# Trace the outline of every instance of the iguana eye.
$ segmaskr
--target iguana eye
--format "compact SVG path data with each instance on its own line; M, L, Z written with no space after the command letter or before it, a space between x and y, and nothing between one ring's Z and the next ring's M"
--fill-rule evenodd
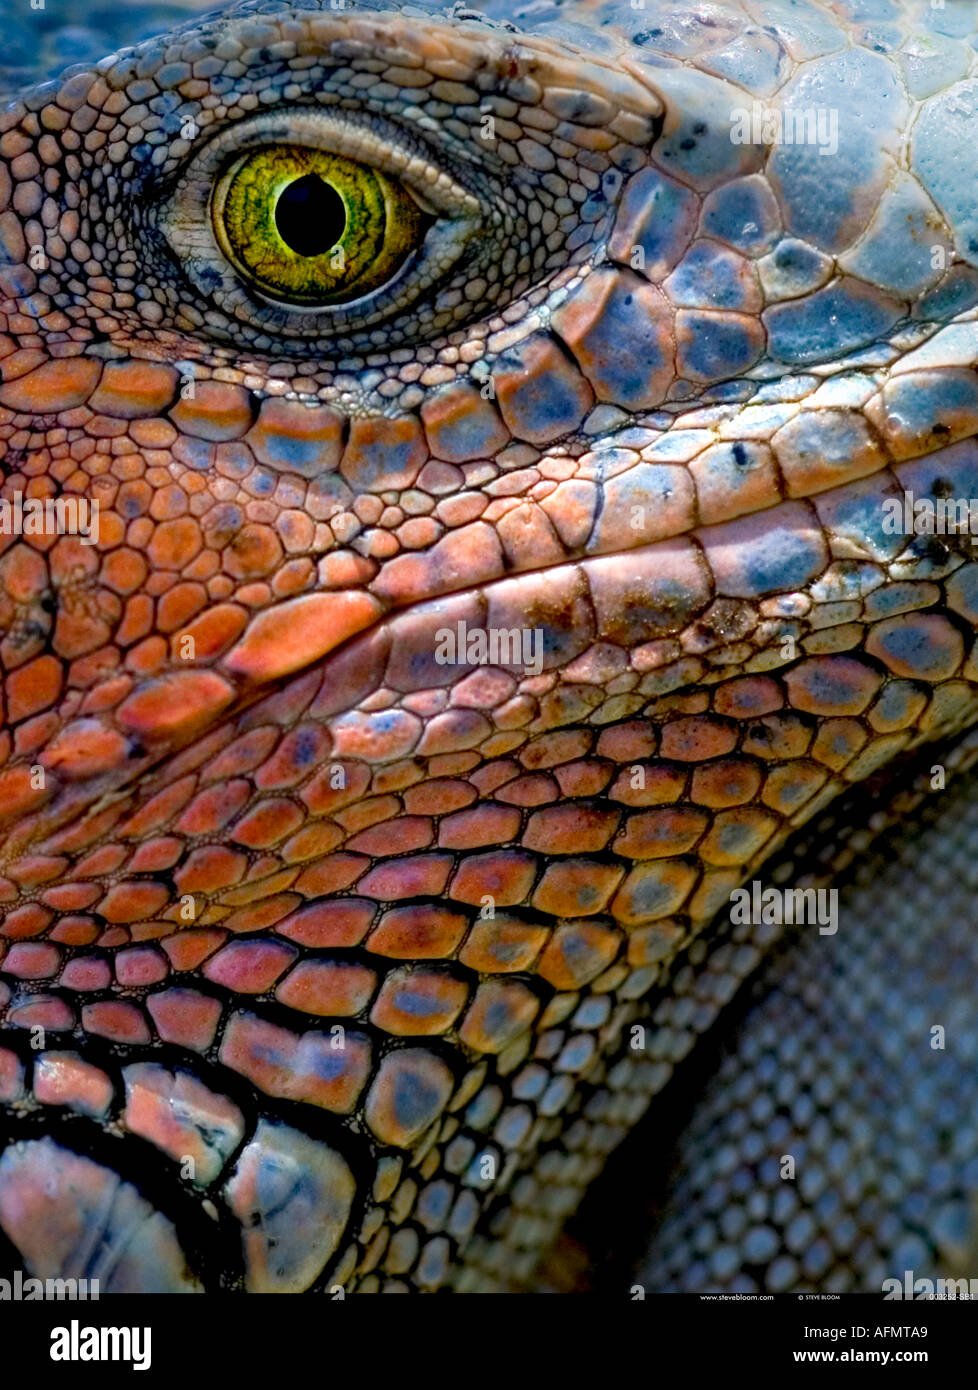
M336 356L395 345L399 335L433 336L500 296L511 273L512 242L528 230L510 207L510 191L480 155L433 148L420 134L368 113L285 107L226 125L199 146L162 186L160 199L147 198L150 225L168 242L173 269L199 293L198 305L185 309L189 321L206 322L210 335L241 343L242 329L254 331L254 346L281 351Z
M351 302L389 283L423 239L426 228L433 221L399 180L361 163L321 149L289 144L259 148L236 160L215 184L211 213L218 244L242 277L264 296L299 306L314 307Z

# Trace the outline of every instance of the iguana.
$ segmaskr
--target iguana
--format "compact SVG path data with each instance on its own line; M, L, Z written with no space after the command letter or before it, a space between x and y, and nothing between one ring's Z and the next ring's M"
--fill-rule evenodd
M15 14L0 139L0 656L3 678L0 789L0 1220L6 1263L42 1276L98 1278L104 1291L483 1290L541 1286L537 1263L616 1147L769 945L791 886L805 925L804 963L852 948L857 917L817 920L819 872L845 860L852 789L908 784L890 804L903 820L972 757L978 581L969 517L978 489L978 14L973 4L846 0L455 5L252 0L202 17L192 3L93 11L91 32L54 8ZM821 1067L798 1073L812 1132L768 1195L723 1130L690 1211L723 1233L662 1236L638 1287L821 1287L878 1276L916 1218L892 1183L860 1226L839 1151L815 1181ZM744 1095L779 1109L778 1064L749 1043L719 1104L736 1140ZM948 1140L952 1203L978 1140L967 1124ZM723 1224L726 1171L747 1217ZM763 870L793 844L768 899ZM826 1226L851 1238L818 1258ZM926 1010L914 1023L940 1062ZM913 1123L899 1153L913 1170ZM872 952L859 979L872 999Z

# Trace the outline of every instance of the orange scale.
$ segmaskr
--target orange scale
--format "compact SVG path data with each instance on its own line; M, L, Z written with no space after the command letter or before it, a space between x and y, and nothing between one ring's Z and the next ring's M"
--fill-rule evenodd
M721 683L714 690L714 709L718 714L737 719L752 719L779 710L784 705L784 698L780 687L776 681L768 677L758 676L748 676Z
M540 1000L527 986L517 981L493 979L481 983L459 1029L459 1038L466 1045L482 1053L497 1054L531 1027L540 1009Z
M103 929L96 941L99 946L108 949L127 946L132 938L127 928L120 926L114 926Z
M586 730L563 730L544 735L534 740L521 750L518 761L527 769L532 771L555 766L581 758L589 751L593 740L593 734Z
M700 844L698 852L704 863L719 867L727 867L743 865L756 856L778 828L779 819L757 807L742 807L717 813L710 829Z
M232 687L213 672L202 671L170 672L164 677L137 688L120 707L117 718L123 726L147 737L165 737L188 732L201 722L218 714L232 701L234 693Z
M129 929L131 938L134 943L156 940L171 935L174 929L174 924L172 920L161 919L161 920L134 923Z
M630 871L614 900L611 909L616 919L626 926L641 926L660 917L672 916L679 912L695 887L699 870L682 860L667 859L648 862L637 866Z
M50 783L42 788L33 785L34 781L29 766L11 768L0 773L0 822L8 822L16 820L40 806L52 796L55 789Z
M388 910L383 915L367 941L367 948L375 954L398 959L442 959L452 955L460 943L468 925L466 915L435 905L417 904Z
M366 1098L365 1117L370 1130L381 1142L403 1148L409 1148L444 1110L452 1093L454 1081L451 1071L444 1061L424 1049L407 1047L390 1052L383 1060Z
M820 725L811 750L812 758L835 771L841 771L869 741L869 733L857 719L840 719L828 719Z
M312 1032L298 1035L250 1014L236 1013L227 1023L220 1051L220 1061L245 1076L267 1094L314 1105L339 1113L348 1113L353 1109L369 1075L371 1056L370 1041L362 1034L346 1031L343 1049L333 1048L330 1035Z
M150 1030L142 1010L132 1003L116 1000L108 1000L85 1005L82 1009L82 1026L87 1032L101 1036L115 1042L135 1044L145 1044L151 1040Z
M525 901L529 895L537 874L538 862L535 856L514 849L494 851L464 858L454 876L449 889L449 897L479 907L485 897L490 897L496 906L513 906Z
M650 764L636 764L621 771L608 793L609 797L630 806L648 806L674 803L679 799L685 788L688 774L685 768L671 766L663 763Z
M152 631L155 609L154 601L148 594L138 593L129 598L126 604L123 618L115 633L115 639L120 648L126 648L139 641Z
M417 754L427 756L449 754L456 751L477 747L492 733L492 727L487 719L476 710L457 708L434 715L428 719L417 747Z
M107 416L93 415L86 423L86 432L94 439L110 439L125 435L127 427L124 421Z
M514 779L501 786L497 794L497 800L520 807L551 806L559 799L561 789L557 781L548 774L532 773Z
M532 898L532 905L539 910L556 917L569 916L586 916L603 911L622 880L624 869L616 865L608 865L589 859L571 860L548 866Z
M663 728L661 739L661 753L663 757L683 762L699 762L708 758L719 757L733 750L737 742L737 728L727 722L707 716L692 716L673 721Z
M286 841L279 852L285 862L291 864L317 858L327 854L341 843L344 837L342 831L330 822L309 824Z
M580 761L560 766L554 773L562 795L573 798L597 796L604 791L614 774L615 769L610 762Z
M633 932L628 937L627 959L630 965L639 967L655 963L673 954L686 934L684 928L677 922L667 919Z
M29 903L5 913L0 926L0 936L10 939L20 939L31 938L42 933L54 919L54 913L37 903Z
M66 1106L92 1116L102 1116L107 1112L113 1098L113 1086L108 1074L68 1052L43 1053L35 1063L33 1086L35 1098L43 1104Z
M193 659L203 663L218 655L240 637L247 621L247 611L233 603L217 603L173 635L171 641L171 656L180 657L186 652L186 642L192 642ZM164 627L162 612L159 626ZM164 599L160 599L160 606L162 611ZM176 627L176 623L171 623L171 627Z
M743 883L743 867L724 869L706 866L699 884L690 898L687 910L692 918L700 921L712 918L720 911L729 911L731 895L735 889Z
M800 714L789 712L765 716L749 725L742 741L741 752L767 760L780 760L800 757L807 753L812 740L813 730L812 721Z
M212 442L220 442L240 438L250 429L254 418L254 409L251 394L242 387L213 380L196 382L193 399L180 398L168 412L170 420L182 434Z
M300 962L276 988L276 997L280 1003L303 1012L319 1016L349 1017L360 1013L369 1002L376 988L377 978L375 972L354 962L316 961Z
M18 942L9 948L3 962L3 972L21 979L28 980L48 979L57 974L62 956L58 947L48 942Z
M518 775L520 770L515 761L509 758L499 758L471 772L463 785L469 785L482 795L490 795Z
M70 780L99 776L118 769L129 755L129 740L115 728L110 728L96 719L77 719L66 725L51 741L42 755L43 766Z
M183 516L160 522L154 529L147 548L149 559L154 571L181 571L201 550L204 543L199 522L193 517Z
M39 415L68 412L87 401L94 391L102 372L102 364L89 358L77 356L47 361L32 371L0 387L0 404L19 413Z
M436 1035L448 1031L468 999L469 987L465 982L436 971L405 967L393 970L385 979L370 1015L371 1023L396 1036Z
M315 815L333 814L339 809L358 799L368 788L370 781L369 771L363 763L354 763L337 760L321 770L301 791L301 798Z
M170 868L178 861L185 849L184 841L174 836L155 837L138 846L127 862L127 870L131 872L151 872L164 870Z
M335 813L334 819L351 835L375 825L392 819L402 811L402 803L395 795L368 797L347 808L342 808Z
M457 779L433 779L411 787L404 792L403 803L408 814L431 815L446 815L469 806L478 797L475 788L467 782Z
M522 838L523 846L548 854L568 854L600 851L606 846L617 828L621 813L616 809L581 802L554 806L535 812L530 818Z
M265 760L282 735L278 727L264 726L252 730L238 737L219 753L206 769L202 769L202 779L206 782L216 782L252 771Z
M211 834L224 828L248 802L252 794L251 784L241 777L207 789L198 794L176 822L176 829L185 834L198 835Z
M175 885L179 894L215 892L241 883L248 866L247 857L241 852L234 851L222 845L206 845L192 851L185 862L173 875Z
M56 923L49 933L49 939L66 945L81 946L91 944L97 937L99 933L98 925L91 918L83 916L66 916Z
M271 898L234 911L223 922L224 927L229 931L242 933L260 930L273 926L287 916L301 901L297 894L291 893L282 893Z
M376 913L376 904L360 898L338 898L310 904L299 909L278 923L275 929L278 934L307 947L348 947L358 945L366 934Z
M96 907L96 911L111 923L126 923L157 915L170 900L170 891L166 885L147 881L134 880L115 884Z
M30 999L10 1009L7 1016L7 1025L31 1029L40 1028L46 1031L65 1031L75 1028L75 1017L72 1010L65 1001L54 996L42 995L33 995Z
M378 794L402 791L422 781L425 775L422 766L412 758L403 760L375 768L372 776L371 789Z
M262 994L271 988L297 956L296 949L276 940L231 941L203 966L204 977L237 993Z
M149 419L134 421L130 424L129 433L135 444L149 450L159 450L171 447L178 437L176 430L168 420L161 418L149 418Z
M255 616L239 641L223 661L229 670L253 681L270 681L304 668L382 616L380 605L369 595L354 590L337 593L299 595ZM242 602L248 602L242 590L239 594Z
M179 376L175 368L162 364L130 359L124 362L106 364L100 382L89 402L91 408L103 414L127 420L158 416L174 399L179 383ZM150 443L152 438L143 436L142 442Z
M285 734L274 753L256 771L253 779L256 786L263 789L274 789L293 786L307 777L325 762L331 749L331 743L328 731L319 723L304 723Z
M538 966L538 974L558 990L576 990L595 979L615 958L622 943L622 935L614 928L605 924L583 920L563 923L554 933L545 950Z
M318 863L305 870L295 882L296 891L305 897L318 897L334 892L341 892L352 885L369 867L370 861L366 856L341 852L329 855Z
M196 970L198 966L218 949L227 938L227 932L219 929L200 929L194 928L181 930L161 941L162 948L168 957L174 972L183 973Z
M118 952L115 956L114 963L116 979L122 986L141 986L158 983L168 975L170 967L168 959L156 948L144 946L134 946Z
M698 804L714 808L720 808L746 804L756 798L762 779L761 770L755 763L733 758L709 763L694 769L690 793L691 799Z
M29 756L34 754L52 740L59 730L60 722L58 714L53 711L47 714L37 716L19 725L14 734L14 752L20 756Z
M766 778L760 798L763 803L779 814L789 816L794 814L825 784L828 774L823 768L808 760L796 760L773 768Z
M428 773L433 778L462 776L478 767L482 760L478 753L470 751L459 752L439 755L428 758Z
M452 857L447 854L432 853L407 856L379 866L365 874L358 884L360 892L383 901L414 897L433 897L442 894L452 868Z
M61 691L63 682L62 663L52 656L41 656L7 676L5 684L8 716L11 723L25 719L54 703Z
M157 622L160 632L166 634L183 627L200 612L207 602L206 590L201 584L185 582L177 585L160 598L157 608Z
M498 914L493 919L476 921L459 955L459 960L471 969L487 974L504 973L529 970L551 934L546 927L526 923L518 919Z
M882 679L879 673L862 661L849 656L833 655L812 658L801 662L784 676L790 702L797 709L823 716L861 714L878 691ZM901 670L898 674L913 674ZM961 638L955 633L959 645Z
M260 802L230 829L228 833L232 839L253 849L266 848L279 842L298 828L304 820L304 813L295 803L285 798L270 798Z
M264 580L280 567L283 559L282 546L274 531L268 526L258 523L249 523L239 530L225 549L222 556L222 569L233 578L242 581Z
M628 858L641 860L667 857L687 853L696 843L709 823L709 818L704 812L680 805L631 815L613 845L614 852Z
M630 721L604 729L599 736L596 751L599 756L617 764L641 761L651 758L655 754L657 742L656 728L650 721L641 719Z
M118 674L121 661L121 653L115 645L107 645L70 663L67 675L67 684L74 692L92 688L79 707L81 712L110 708L120 701L128 691L131 679L125 674ZM106 688L115 686L112 694L106 699Z
M439 827L438 842L440 847L461 850L503 844L518 836L521 824L521 813L515 808L483 802L479 806L450 815L441 820Z
M223 1008L218 1000L190 989L174 987L149 996L146 1003L160 1037L163 1041L187 1047L196 1051L205 1051L213 1042Z
M68 866L69 861L64 856L30 855L9 863L7 867L7 875L23 887L37 887L61 875Z

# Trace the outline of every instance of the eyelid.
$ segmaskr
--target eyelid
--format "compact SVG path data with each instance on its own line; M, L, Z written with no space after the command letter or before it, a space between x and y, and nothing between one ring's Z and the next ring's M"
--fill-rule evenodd
M212 136L184 164L155 220L177 257L186 276L203 295L228 301L219 305L223 312L278 330L283 327L303 337L373 326L409 303L447 273L485 218L479 198L414 134L368 113L322 111L307 107L292 107L241 119ZM421 272L413 286L404 268L390 282L360 299L318 308L299 307L259 294L245 284L220 247L212 225L211 202L219 178L230 164L253 149L277 143L319 148L368 165L399 180L424 210L436 217L413 269Z
M239 156L251 148L276 142L320 148L353 160L359 161L400 179L418 197L428 203L432 211L449 218L476 217L481 209L477 198L462 186L445 168L428 161L428 153L416 138L391 125L381 133L376 118L357 112L334 113L299 107L235 123L210 139L188 166L187 175L212 179L227 158Z

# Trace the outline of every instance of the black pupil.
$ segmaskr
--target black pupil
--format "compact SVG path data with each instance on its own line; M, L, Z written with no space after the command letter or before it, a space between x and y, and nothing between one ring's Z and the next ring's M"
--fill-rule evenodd
M319 255L329 250L341 239L346 223L346 211L343 201L334 189L317 175L309 174L298 179L288 186L280 196L276 205L275 218L278 231L286 245L298 255L306 257Z

